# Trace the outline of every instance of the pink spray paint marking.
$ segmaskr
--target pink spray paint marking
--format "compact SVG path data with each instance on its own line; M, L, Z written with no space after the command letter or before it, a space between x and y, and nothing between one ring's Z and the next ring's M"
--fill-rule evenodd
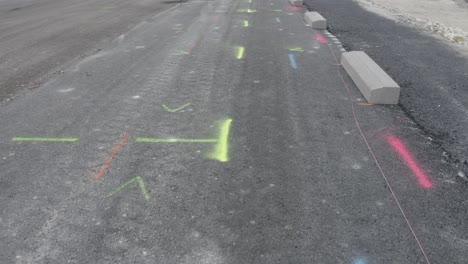
M303 7L295 6L288 6L287 9L291 11L298 11L303 9Z
M404 145L402 141L392 135L387 135L386 138L388 143L397 151L401 158L409 168L410 168L417 178L418 182L425 188L431 188L432 184L429 179L418 165L414 158L413 158L411 154Z
M322 35L318 33L314 33L315 38L322 44L327 44L328 42Z

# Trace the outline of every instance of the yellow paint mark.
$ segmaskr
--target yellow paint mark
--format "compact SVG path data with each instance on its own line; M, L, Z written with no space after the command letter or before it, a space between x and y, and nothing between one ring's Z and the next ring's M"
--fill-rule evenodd
M75 142L79 140L78 138L51 138L33 137L14 137L10 140L18 142L19 141L29 141L46 142Z
M215 143L219 141L216 139L194 139L174 138L149 138L139 137L134 141L142 143Z
M249 21L248 20L244 20L244 27L249 27Z
M188 55L191 53L186 51L180 50L178 51L177 52L175 55Z
M219 138L211 153L208 154L207 157L208 158L220 161L221 162L225 162L229 161L229 157L228 153L229 147L229 141L228 143L230 129L232 121L232 119L228 119L221 121L219 125Z
M304 51L302 47L292 47L287 49L290 51L301 52L303 52Z
M240 46L238 47L237 48L237 54L236 58L240 60L241 59L243 58L245 49L245 48Z
M257 11L254 9L239 9L238 12L245 13L254 13Z

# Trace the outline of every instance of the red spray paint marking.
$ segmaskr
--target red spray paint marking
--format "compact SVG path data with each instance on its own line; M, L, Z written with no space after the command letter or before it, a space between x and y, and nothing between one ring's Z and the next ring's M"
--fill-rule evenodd
M288 8L287 9L291 11L296 11L304 9L302 8L304 7L294 6L288 6Z
M107 159L103 164L95 176L95 179L100 179L108 168L109 168L112 162L112 161L116 156L120 150L127 142L129 137L127 136L129 135L123 135L119 140L117 144L113 149Z
M327 44L328 42L322 35L318 33L314 33L315 38L322 44Z
M386 138L388 143L397 151L401 158L405 163L413 172L417 178L419 183L425 188L431 188L432 184L429 179L421 169L415 160L404 145L401 140L397 138L392 135L387 135Z

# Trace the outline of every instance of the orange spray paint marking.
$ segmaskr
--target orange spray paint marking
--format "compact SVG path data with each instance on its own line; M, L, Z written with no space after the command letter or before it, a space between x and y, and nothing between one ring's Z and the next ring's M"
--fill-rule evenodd
M95 179L100 179L108 168L109 168L111 164L113 159L115 158L122 147L127 143L129 138L128 135L123 135L119 140L117 144L113 149L107 159L103 164L98 171L95 176Z
M189 49L189 53L193 53L192 52L196 47L196 43L194 43Z
M328 42L321 34L317 33L314 34L314 35L317 40L322 44L327 44Z
M376 104L371 103L357 103L357 105L364 106L372 106Z
M400 157L404 162L412 171L415 175L420 185L425 188L431 188L432 184L429 179L418 165L416 161L412 156L411 154L404 145L402 141L392 135L387 135L386 138L388 143L397 151L400 156Z

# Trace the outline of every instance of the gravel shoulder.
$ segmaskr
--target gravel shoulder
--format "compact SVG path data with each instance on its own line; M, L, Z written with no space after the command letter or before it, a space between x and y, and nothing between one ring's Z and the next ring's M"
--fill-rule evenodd
M399 0L382 0L378 1L370 0L356 0L356 2L367 10L401 23L409 25L421 30L432 33L443 38L453 43L457 43L463 46L468 47L468 5L465 1L443 0L426 1L420 0L411 1ZM458 47L468 53L468 48Z

